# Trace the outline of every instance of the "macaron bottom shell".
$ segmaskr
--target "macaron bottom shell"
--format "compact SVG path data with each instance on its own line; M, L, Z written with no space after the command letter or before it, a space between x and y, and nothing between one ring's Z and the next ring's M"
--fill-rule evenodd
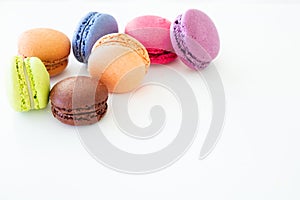
M174 53L173 52L160 49L151 48L147 48L147 49L150 59L151 64L166 64L174 61L177 57L178 56Z

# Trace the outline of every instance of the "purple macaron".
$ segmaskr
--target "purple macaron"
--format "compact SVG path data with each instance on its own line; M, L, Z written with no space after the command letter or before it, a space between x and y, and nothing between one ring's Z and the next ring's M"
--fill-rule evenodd
M73 53L76 59L80 62L87 63L90 54L93 46L96 41L103 36L110 33L118 33L118 26L117 22L114 17L108 14L104 14L97 12L89 12L82 18L77 27L74 33L72 43L72 47Z
M180 15L176 19L172 24L170 30L171 41L174 49L179 58L190 68L198 70L207 67L214 58L218 55L220 47L220 42L218 33L216 28L213 22L206 14L199 10L191 9Z

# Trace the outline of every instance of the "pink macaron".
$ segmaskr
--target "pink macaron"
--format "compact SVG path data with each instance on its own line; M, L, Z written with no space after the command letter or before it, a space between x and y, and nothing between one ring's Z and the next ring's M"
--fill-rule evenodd
M176 19L172 24L170 30L170 35L172 44L175 51L179 58L189 67L196 70L204 68L208 66L211 62L218 55L220 47L220 42L218 32L213 22L208 15L199 10L191 9L180 15Z
M151 64L164 64L169 63L178 58L174 51L170 38L170 28L171 22L164 18L158 16L146 15L147 16L142 16L135 18L128 23L125 28L125 33L133 37L143 44L146 48L148 52L151 62Z

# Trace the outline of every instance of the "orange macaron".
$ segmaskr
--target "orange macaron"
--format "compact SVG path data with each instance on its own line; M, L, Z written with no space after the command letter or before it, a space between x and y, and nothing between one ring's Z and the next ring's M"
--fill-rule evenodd
M59 31L53 29L45 28L37 28L31 29L26 31L20 35L18 43L18 52L21 56L26 57L37 57L41 59L51 77L59 74L67 67L68 63L68 57L70 53L71 44L69 38L63 33Z

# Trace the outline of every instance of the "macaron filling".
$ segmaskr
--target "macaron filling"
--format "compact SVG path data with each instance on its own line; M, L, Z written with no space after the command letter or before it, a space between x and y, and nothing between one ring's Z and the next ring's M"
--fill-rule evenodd
M146 48L148 52L150 58L151 64L165 64L170 62L176 59L177 57L177 55L173 52L161 49L150 48Z
M33 78L32 72L30 66L30 58L26 59L25 59L23 67L25 77L27 85L28 92L30 101L31 109L39 109L39 103L37 97L37 91L35 89L35 84Z
M80 121L91 121L97 119L97 121L105 114L107 109L107 105L106 101L104 101L95 105L89 106L87 107L70 109L60 108L52 104L52 111L54 116L63 120L67 120L74 121L74 123L76 123L80 124Z
M193 65L195 69L207 67L210 62L206 61L202 61L198 59L197 58L196 56L191 53L191 52L185 44L184 40L185 36L186 38L183 26L181 22L182 22L182 15L179 15L174 23L173 28L174 37L178 48L180 51L180 53L177 52L177 55L183 59L185 61L192 64L192 67Z
M52 61L42 60L42 61L47 69L48 70L53 69L51 70L58 68L60 64L65 63L63 62L68 62L68 54L66 57L56 60ZM23 55L22 56L22 57L27 58L27 56Z
M60 59L59 59L51 61L41 61L45 64L46 68L48 66L52 67L50 66L54 66L66 61L68 61L68 56L65 57Z

